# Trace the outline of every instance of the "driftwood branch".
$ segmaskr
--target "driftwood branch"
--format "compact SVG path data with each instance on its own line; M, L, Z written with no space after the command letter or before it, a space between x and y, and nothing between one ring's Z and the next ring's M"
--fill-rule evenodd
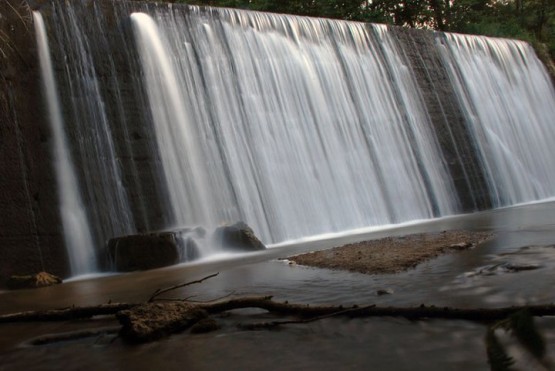
M493 308L467 309L429 306L407 307L377 307L373 305L363 307L355 306L347 307L339 306L309 305L274 302L271 296L256 296L235 298L208 303L190 303L182 301L158 301L153 303L131 304L106 304L89 307L76 307L54 310L18 313L0 316L0 323L30 321L60 321L92 317L98 315L115 315L122 325L120 335L124 340L132 343L152 341L189 328L208 316L236 309L251 308L260 308L276 315L296 317L290 320L267 322L241 326L245 329L275 328L282 325L306 323L332 317L403 317L411 320L436 319L466 320L487 323L492 323L505 319L519 311L525 310L532 316L555 316L555 305L540 305ZM86 332L69 335L79 337L96 335ZM58 341L54 339L44 339L45 342Z
M532 316L555 316L555 305L531 305L496 308L480 308L468 309L445 307L427 306L423 305L415 307L380 307L372 305L361 307L355 305L351 307L337 306L312 306L299 304L281 303L271 300L273 297L244 297L200 306L210 313L218 313L229 310L243 308L260 308L276 314L296 316L303 318L326 316L347 316L352 318L361 317L403 317L411 320L430 319L442 319L465 320L481 322L492 322L502 320L515 313L524 309L528 310Z
M0 315L0 323L23 322L52 321L61 321L86 318L101 315L112 315L122 310L129 309L139 304L121 303L112 303L110 304L103 304L94 306L78 307L72 307L60 309L37 311L29 311L16 313L12 314Z
M201 283L211 278L215 277L219 275L219 271L218 273L212 274L201 279L181 284L166 288L156 290L149 299L148 302L151 302L155 300L155 298L162 294L166 293L170 291L185 287L191 285Z
M272 296L256 296L252 297L242 297L201 305L202 308L211 314L219 313L234 309L253 308L260 308L276 314L304 317L310 317L330 314L345 309L343 306L313 306L301 304L292 304L287 302L281 303L272 300Z
M251 324L240 324L240 328L248 330L271 329L282 325L295 324L304 324L321 320L328 318L347 315L351 312L359 310L361 308L352 308L348 309L342 310L325 315L318 316L305 319L295 320L279 321L263 322ZM372 305L368 307L375 307Z
M512 314L524 309L528 310L532 316L555 316L555 304L518 306L498 308L489 308L467 309L447 307L426 306L408 307L380 307L372 305L362 307L356 306L346 307L342 306L308 305L273 301L271 296L255 296L253 297L242 297L210 303L200 303L190 304L206 311L210 314L215 314L235 309L250 308L259 308L275 314L307 318L323 316L347 316L352 318L380 316L399 317L415 320L431 318L436 319L452 319L485 322L492 322L504 319ZM84 318L101 315L112 315L124 310L141 305L136 303L113 303L82 307L73 307L53 310L20 312L12 314L0 315L0 323L43 321L60 321Z
M348 316L353 317L387 316L396 317L403 317L411 320L428 319L442 319L465 320L480 322L492 322L502 320L515 313L522 310L527 310L533 316L551 316L555 315L555 305L550 304L548 305L531 305L517 306L498 308L484 308L466 309L446 307L427 306L409 307L405 308L399 307L368 307L360 308L349 313Z

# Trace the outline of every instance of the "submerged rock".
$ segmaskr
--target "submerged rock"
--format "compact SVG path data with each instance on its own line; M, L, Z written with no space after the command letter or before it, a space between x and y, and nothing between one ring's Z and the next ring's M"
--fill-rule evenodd
M56 276L46 272L40 272L34 275L12 276L8 279L7 286L8 288L13 290L20 289L37 288L50 286L62 283L62 279Z
M235 251L257 251L266 249L266 247L258 238L250 227L245 222L238 222L232 225L223 226L216 229L214 233L214 239L215 243L225 249Z
M106 248L110 269L123 272L153 269L176 264L182 262L194 260L200 256L200 248L198 243L194 238L202 238L206 232L200 227L193 229L181 229L173 231L153 232L139 234L113 238L109 240Z

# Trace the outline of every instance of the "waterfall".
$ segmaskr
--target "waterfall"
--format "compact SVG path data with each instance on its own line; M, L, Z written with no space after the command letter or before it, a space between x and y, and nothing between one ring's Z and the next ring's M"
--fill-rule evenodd
M152 15L159 27L145 14L133 14L140 55L142 56L154 119L188 132L168 136L174 140L188 136L204 153L195 158L214 159L228 168L228 179L217 180L224 172L218 167L197 162L204 170L199 178L215 179L207 184L201 181L201 187L190 188L181 182L188 198L202 198L212 221L226 221L218 204L229 205L268 242L278 242L289 239L383 224L389 224L453 213L456 208L452 188L415 85L406 73L391 69L375 35L384 30L360 24L227 10L221 10L217 17L205 17L197 7L188 12L159 10ZM178 146L161 144L162 157L190 161L198 151L190 148L189 139ZM208 201L221 195L224 186L234 198L213 204ZM177 146L190 149L189 156L174 151ZM165 42L147 44L152 37ZM186 210L189 204L182 202L176 206ZM193 130L188 122L196 122L197 130ZM165 99L165 90L174 92ZM167 78L151 78L156 73ZM218 147L210 144L218 139Z
M65 120L68 140L67 162L73 153L76 171L75 185L80 185L96 245L110 238L143 230L167 229L201 225L208 229L243 219L266 244L372 227L440 217L489 206L503 206L555 196L554 140L555 94L545 70L528 44L516 41L418 31L401 31L387 26L217 8L135 2L52 1L44 6L54 71L62 101L59 121ZM413 52L417 44L430 48ZM55 89L47 95L55 100ZM467 196L474 191L481 197Z
M452 82L457 89L459 101L465 112L468 126L474 137L475 143L482 157L483 165L488 175L488 182L495 206L503 206L551 197L555 196L555 148L553 144L555 129L553 122L555 115L555 90L546 73L545 68L535 56L529 44L520 41L451 34L446 34L443 40L443 54L450 71Z
M95 252L86 214L81 197L73 167L72 157L68 147L57 91L43 18L39 12L33 12L37 39L39 56L44 89L52 131L53 147L61 213L66 247L69 255L70 265L72 274L77 275L91 272L96 270Z
M137 42L142 62L145 72L145 78L150 104L155 126L155 134L161 154L165 178L169 190L175 226L193 223L204 225L210 224L205 212L210 209L208 198L205 191L209 186L202 172L202 159L196 146L195 129L187 112L183 96L182 87L185 83L176 72L168 52L167 43L162 40L156 25L150 17L143 13L133 13L131 17L137 31Z

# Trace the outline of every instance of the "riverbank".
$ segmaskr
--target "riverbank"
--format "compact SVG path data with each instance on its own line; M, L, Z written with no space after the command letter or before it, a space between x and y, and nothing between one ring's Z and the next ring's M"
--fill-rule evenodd
M437 233L427 233L413 234L397 237L388 237L376 240L366 241L336 247L329 250L316 251L291 257L287 259L296 264L320 268L348 270L348 271L369 274L389 274L398 273L415 267L421 263L447 253L471 249L493 238L493 234L486 232L464 231L444 231Z

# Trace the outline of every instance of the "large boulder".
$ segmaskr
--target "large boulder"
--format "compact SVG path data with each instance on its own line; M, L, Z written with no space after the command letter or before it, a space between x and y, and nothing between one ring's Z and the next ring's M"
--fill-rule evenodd
M196 259L200 256L199 246L195 239L204 235L205 231L199 227L194 229L183 229L172 231L154 232L113 238L108 241L107 248L107 254L110 268L117 271L124 272L153 269L176 264L185 261L190 261Z
M38 288L50 286L62 283L62 279L56 276L46 272L40 272L34 275L25 275L19 276L15 275L10 277L7 282L8 288L13 290L20 289Z
M109 259L112 265L112 268L118 271L131 271L144 270L162 267L175 264L179 262L179 254L176 240L173 235L169 234L153 235L144 235L133 235L115 238L109 240L107 248Z
M201 246L211 243L216 248L224 251L245 252L262 250L267 247L258 239L251 228L242 221L234 224L217 228L211 236L201 227L180 229L171 231L151 232L114 238L107 241L106 254L108 262L108 269L124 272L152 269L195 260L201 256Z
M213 241L224 250L238 251L245 252L264 250L266 247L258 238L254 233L254 232L245 222L238 222L232 225L223 226L216 229L213 237Z

